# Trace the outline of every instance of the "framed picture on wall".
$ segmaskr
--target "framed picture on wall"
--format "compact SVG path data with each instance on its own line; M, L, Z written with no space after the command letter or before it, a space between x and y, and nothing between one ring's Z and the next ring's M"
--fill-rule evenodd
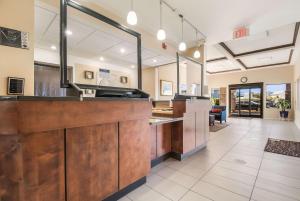
M83 72L85 73L85 79L94 79L94 72L92 71L87 71Z
M161 96L172 96L173 94L173 83L172 81L160 80L160 92Z
M120 83L125 84L129 83L128 82L128 77L124 76L120 76Z
M12 77L8 77L7 80L7 94L10 95L24 95L24 91L25 79L23 78Z

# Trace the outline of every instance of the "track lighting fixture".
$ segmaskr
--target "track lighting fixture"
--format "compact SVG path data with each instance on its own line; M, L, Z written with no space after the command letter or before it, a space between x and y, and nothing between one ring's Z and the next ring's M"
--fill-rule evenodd
M184 20L182 15L179 15L179 16L181 19L181 23L182 27L180 28L182 28L181 33L181 41L178 48L180 51L186 51L187 47L186 44L183 39L184 39L184 29L183 24L184 26L183 22L184 24Z
M162 0L160 0L160 27L157 33L157 39L160 41L162 41L166 39L166 33L164 29L162 27Z

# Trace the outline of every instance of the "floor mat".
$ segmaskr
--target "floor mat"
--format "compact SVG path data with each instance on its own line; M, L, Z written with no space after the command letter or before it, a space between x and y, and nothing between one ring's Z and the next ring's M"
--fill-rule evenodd
M218 122L215 122L215 125L209 127L209 131L212 132L216 132L227 127L228 126L230 125L226 123L222 123L222 124Z
M264 151L274 153L291 156L296 157L300 157L300 142L291 141L281 140L269 138Z

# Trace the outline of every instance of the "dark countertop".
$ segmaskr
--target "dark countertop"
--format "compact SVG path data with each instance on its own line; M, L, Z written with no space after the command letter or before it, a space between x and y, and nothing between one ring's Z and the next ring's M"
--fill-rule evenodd
M75 96L57 97L51 97L33 96L0 96L0 101L80 101L80 98ZM97 98L91 97L85 97L84 96L83 101L117 101L115 100L122 101L149 101L149 99L147 98L129 98L111 97L95 97Z

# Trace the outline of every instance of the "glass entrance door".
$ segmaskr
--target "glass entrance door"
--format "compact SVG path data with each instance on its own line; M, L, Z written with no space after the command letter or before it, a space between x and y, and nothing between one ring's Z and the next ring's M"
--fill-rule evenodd
M256 84L235 85L231 85L229 86L230 94L230 116L247 117L255 117L262 118L263 112L262 108L263 94L263 84L261 83L254 83Z

